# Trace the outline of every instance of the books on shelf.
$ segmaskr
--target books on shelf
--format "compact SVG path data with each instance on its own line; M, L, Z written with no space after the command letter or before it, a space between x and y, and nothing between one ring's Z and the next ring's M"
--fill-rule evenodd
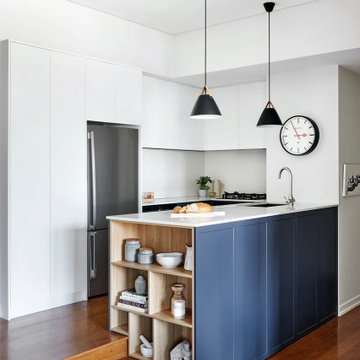
M146 294L142 294L136 293L135 289L130 289L128 290L122 291L119 298L118 305L119 307L123 307L124 309L133 310L141 312L147 312L148 308L148 295Z

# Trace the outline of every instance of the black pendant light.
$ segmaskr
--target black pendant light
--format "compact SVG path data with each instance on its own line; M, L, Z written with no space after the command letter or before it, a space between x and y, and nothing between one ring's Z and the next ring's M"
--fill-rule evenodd
M205 0L205 46L204 69L204 86L201 93L196 102L191 113L190 117L194 119L213 119L218 118L222 116L220 111L207 85L207 0Z
M274 8L275 4L274 2L267 2L263 4L265 9L268 14L268 101L265 108L262 113L258 121L257 126L266 126L277 125L281 126L282 124L281 120L277 112L270 99L271 82L270 55L270 34L271 30L270 21L270 15Z

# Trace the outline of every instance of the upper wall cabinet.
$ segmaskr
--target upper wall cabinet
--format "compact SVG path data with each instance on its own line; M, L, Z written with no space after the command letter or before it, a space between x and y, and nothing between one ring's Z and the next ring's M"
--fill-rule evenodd
M92 60L86 60L86 80L85 84L86 96L86 120L109 122L116 122L115 110L116 88L116 65L100 61Z
M143 80L144 91L143 104L142 143L144 147L192 150L203 150L203 121L190 119L190 115L192 107L199 93L198 89L168 81L161 80L149 77L144 77Z
M248 149L265 148L265 138L264 129L256 127L259 118L266 104L266 86L265 82L254 82L238 85L238 136L239 140L238 149Z
M238 149L238 93L237 86L216 88L211 91L217 104L222 114L222 117L217 119L209 119L204 122L204 140L205 150L219 150Z
M116 123L139 125L142 123L142 98L143 94L142 89L142 70L123 66L116 66Z

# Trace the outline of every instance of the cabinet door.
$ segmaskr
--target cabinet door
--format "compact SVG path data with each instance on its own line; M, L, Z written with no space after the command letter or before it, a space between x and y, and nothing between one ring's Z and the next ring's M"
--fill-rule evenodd
M50 52L39 48L12 43L10 51L10 124L9 129L10 143L9 171L10 193L9 201L10 205L10 267L11 279L10 286L11 312L10 316L17 316L41 310L48 305L50 294Z
M89 120L105 122L116 122L115 111L116 85L115 87L116 79L116 66L112 64L94 60L86 60L86 72L85 93L86 97L85 101L86 113L86 120Z
M307 332L311 331L317 324L317 304L316 291L317 293L316 262L317 233L316 226L316 217L314 212L308 212L303 215L296 216L296 291L296 328L297 335L301 336Z
M201 359L214 360L225 359L229 360L234 359L233 354L234 341L233 337L234 305L234 280L233 276L234 264L234 243L235 229L233 225L221 225L208 228L196 228L195 249L195 305L196 307L195 318L196 359Z
M238 223L234 254L235 262L234 272L235 276L234 282L235 290L234 329L234 352L236 360L249 360L262 358L266 355L267 351L266 320L267 316L266 301L266 221L251 221ZM231 359L226 357L218 357L224 359Z
M222 114L222 117L218 119L212 119L206 120L204 125L205 127L205 150L219 150L238 149L238 105L237 86L232 86L230 87L216 88L211 91L217 104Z
M264 129L256 127L257 123L262 111L265 107L266 103L266 86L265 82L255 82L238 85L238 104L239 108L238 113L238 136L239 140L238 147L241 149L246 149L265 148L265 136Z
M269 221L268 236L268 282L267 286L268 290L268 332L269 350L272 354L278 351L294 340L295 336L294 319L294 221L292 215L291 217L283 217Z
M317 215L318 231L318 246L317 250L318 254L318 262L317 267L318 281L317 285L318 289L318 322L321 324L337 314L337 239L337 226L338 222L337 217L337 208L332 208L319 211Z
M142 124L142 98L143 94L142 89L142 71L138 69L134 69L129 67L116 66L116 123L138 125Z
M52 295L55 302L58 297L68 296L82 292L86 297L86 255L87 251L86 242L87 201L86 190L87 186L86 177L86 127L84 101L85 64L83 59L61 53L53 52L51 56L51 188L51 267Z

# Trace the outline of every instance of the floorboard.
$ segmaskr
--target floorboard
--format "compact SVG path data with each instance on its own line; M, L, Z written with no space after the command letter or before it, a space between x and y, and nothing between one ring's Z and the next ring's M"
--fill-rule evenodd
M66 306L61 307L14 319L9 322L0 319L0 360L45 360L62 359L69 356L80 353L119 339L123 338L123 336L109 332L107 328L108 323L107 297L99 297L86 302L81 302Z
M341 317L337 317L283 350L269 359L273 360L360 360L360 306Z

